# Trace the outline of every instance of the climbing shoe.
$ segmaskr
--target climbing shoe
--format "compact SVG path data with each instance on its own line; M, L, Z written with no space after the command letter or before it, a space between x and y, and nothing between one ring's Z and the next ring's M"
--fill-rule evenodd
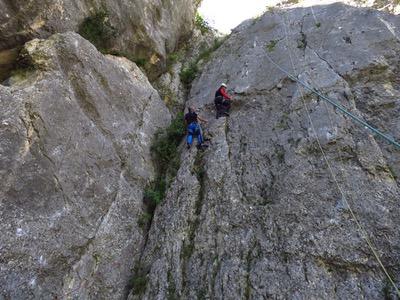
M187 144L187 149L190 149L191 147L191 145L189 144Z

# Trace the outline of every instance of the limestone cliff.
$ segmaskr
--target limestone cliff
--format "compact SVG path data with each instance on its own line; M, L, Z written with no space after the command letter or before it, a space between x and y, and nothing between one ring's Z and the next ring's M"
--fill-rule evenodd
M269 12L257 19L247 21L236 29L196 80L191 91L190 104L198 106L211 122L205 127L212 137L210 148L203 153L194 150L181 153L183 164L163 204L157 209L142 263L147 285L143 294L134 290L130 299L379 299L396 297L393 289L365 240L365 231L390 275L398 283L400 278L399 207L400 191L398 179L400 160L400 152L372 135L314 95L300 87L272 64L268 57L304 81L343 104L352 112L395 136L399 141L400 75L400 21L398 17L372 10L336 4ZM215 120L212 106L213 94L221 81L228 83L235 98L231 118ZM355 223L351 210L355 214L363 230Z
M0 299L44 299L67 298L92 299L122 299L132 275L134 261L138 259L145 232L137 225L143 210L142 202L144 186L155 176L150 154L150 144L156 130L167 125L170 119L168 110L139 68L126 59L104 56L92 45L77 34L67 33L54 36L47 40L34 40L26 44L23 53L29 65L10 79L11 87L0 86L0 163L1 167L0 198L1 241L0 254Z
M304 89L275 66L273 62L344 106L351 112L400 140L400 21L398 16L381 11L338 4L301 8L272 9L260 17L241 23L219 49L213 35L197 36L192 32L194 8L199 1L0 1L0 50L0 63L17 60L17 66L0 88L0 299L396 299L396 292L372 252L372 247L396 286L400 281L400 212L400 151L358 125L312 93ZM151 217L147 206L149 184L161 175L151 145L158 129L165 128L185 100L210 121L203 129L211 140L208 150L186 149L183 140L179 150L181 165L173 161L178 170L162 201ZM153 58L156 71L169 70L153 81L156 90L135 63L125 58L102 54L91 43L72 31L79 31L80 24L99 11L106 11L107 26L116 30L113 42L117 51L129 50L139 57ZM213 96L221 81L228 83L234 102L230 118L215 119ZM193 38L179 58L164 69L167 55L188 32Z
M195 0L179 0L175 1L145 0L133 1L125 0L111 1L89 0L58 1L41 0L31 1L19 0L0 0L0 64L6 65L9 61L5 59L10 50L33 38L46 38L57 32L78 31L86 18L100 17L93 30L97 31L102 22L107 22L111 30L107 37L106 46L111 50L132 56L149 62L149 68L153 73L158 73L165 68L167 54L173 52L179 43L190 37L194 22L193 22L195 11L199 1ZM103 19L101 13L105 14Z

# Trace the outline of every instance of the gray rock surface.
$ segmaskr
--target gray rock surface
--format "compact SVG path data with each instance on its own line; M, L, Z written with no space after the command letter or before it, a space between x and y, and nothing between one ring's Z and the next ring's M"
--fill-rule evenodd
M182 165L164 203L157 208L141 263L143 281L147 288L132 291L128 299L395 299L394 291L365 241L365 235L355 222L351 213L353 211L391 276L400 285L399 181L400 155L398 151L356 124L314 95L303 89L272 65L268 56L284 68L347 107L350 111L400 139L400 55L400 18L373 10L354 8L340 4L333 5L294 9L267 13L259 19L247 21L240 25L205 67L201 76L194 83L189 104L198 105L210 121L207 127L212 139L210 148L202 154L193 149L182 153ZM230 118L214 120L213 95L221 81L227 82L235 99Z
M176 60L169 64L167 71L157 78L157 80L153 82L154 87L159 91L160 95L172 113L176 113L181 112L184 107L188 97L189 89L181 80L180 76L183 69L187 67L192 63L196 62L200 73L201 69L205 62L200 59L201 55L206 52L211 52L216 43L220 43L223 38L219 33L213 30L203 33L199 30L195 29L192 34L192 36L188 42L178 51L174 54L173 59Z
M123 0L114 1L86 0L77 0L69 1L59 0L55 1L43 0L38 1L12 0L0 0L0 50L11 49L33 38L45 38L54 33L69 31L77 31L80 25L85 18L98 12L104 10L108 12L111 25L116 28L116 35L112 42L114 50L125 52L138 58L146 59L159 69L165 68L165 61L168 53L174 51L179 42L190 36L193 26L193 20L198 1L186 0L165 1L157 0L141 0L137 1Z
M167 125L170 120L170 114L157 93L137 66L126 59L102 55L88 42L75 33L56 34L47 40L33 40L25 45L22 60L30 64L19 71L10 80L11 87L0 86L0 232L0 299L121 299L127 296L129 281L132 276L135 261L139 258L145 237L145 231L137 225L143 211L142 202L144 186L155 176L150 154L150 144L156 130Z

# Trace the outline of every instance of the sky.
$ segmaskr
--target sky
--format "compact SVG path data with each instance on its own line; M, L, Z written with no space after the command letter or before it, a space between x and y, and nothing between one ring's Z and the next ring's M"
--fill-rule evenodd
M230 33L231 30L245 20L260 15L265 11L267 6L275 4L278 1L272 0L203 0L199 12L209 23L213 27L224 33Z
M215 28L221 32L227 34L234 28L246 19L253 18L259 16L266 11L268 6L273 6L282 0L203 0L199 10L199 12L213 28ZM326 4L340 1L342 2L351 3L351 0L302 0L298 6L306 6ZM364 2L371 4L373 0L367 0Z

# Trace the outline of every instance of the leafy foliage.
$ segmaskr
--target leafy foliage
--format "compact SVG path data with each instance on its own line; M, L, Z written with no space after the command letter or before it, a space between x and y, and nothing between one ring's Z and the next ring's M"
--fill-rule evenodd
M86 18L82 23L79 28L79 34L88 40L95 45L97 49L103 52L110 47L111 40L115 37L116 31L109 21L108 14L105 10L101 10Z
M191 62L188 67L183 68L180 74L180 78L183 83L188 86L191 84L196 77L199 70L197 64L197 62Z
M165 196L165 192L171 181L175 177L180 165L180 161L178 147L185 134L185 128L183 120L183 113L179 113L175 119L171 122L170 126L163 131L159 131L156 135L151 148L152 153L157 169L157 175L156 179L145 191L145 202L149 208L150 212L154 211L155 207L162 202Z
M171 122L170 126L163 131L157 133L151 149L156 161L157 165L161 173L166 173L170 163L174 158L177 154L177 148L183 137L185 133L185 128L183 120L183 113L179 113L175 119Z
M167 69L171 69L171 68L180 58L180 53L176 52L172 53L170 53L167 58Z
M188 88L190 85L196 77L199 71L198 64L201 60L206 61L210 59L212 53L218 49L222 44L225 40L226 39L215 39L213 44L211 47L207 48L200 52L199 56L186 67L182 69L180 75L181 80Z
M199 60L204 60L208 61L210 58L212 53L218 49L221 46L225 39L220 39L216 38L212 46L206 49L205 49L200 53L198 59L197 57L197 62L201 61Z
M139 218L137 222L139 227L143 229L147 229L146 228L150 222L152 218L152 215L146 212L139 216Z
M136 295L142 295L145 293L147 284L148 282L148 278L146 273L143 267L139 261L137 261L135 265L136 265L134 272L135 276L131 279L129 288L133 288L133 294Z
M196 27L200 30L202 34L204 34L212 30L211 29L211 28L207 21L205 21L203 17L198 13L196 13L195 19L195 23Z
M278 42L278 40L270 40L269 44L266 45L266 48L268 52L272 52L273 51L275 47Z

